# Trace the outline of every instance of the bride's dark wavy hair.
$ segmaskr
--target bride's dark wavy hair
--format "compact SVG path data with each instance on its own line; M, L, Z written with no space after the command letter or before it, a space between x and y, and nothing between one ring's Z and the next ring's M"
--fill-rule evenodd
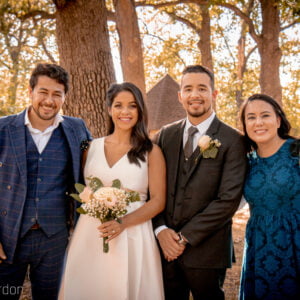
M129 82L124 82L120 84L115 83L110 86L107 92L106 98L107 100L107 106L111 108L113 104L115 98L120 92L125 91L130 92L133 96L137 105L138 115L138 119L136 125L133 127L131 135L131 141L132 147L128 153L128 158L130 163L134 163L140 166L139 160L144 162L145 160L146 153L152 151L153 145L148 135L147 130L147 126L148 118L147 109L144 101L143 96L139 88L133 84ZM108 130L107 134L110 134L114 132L115 127L113 122L111 116L109 116L108 121Z

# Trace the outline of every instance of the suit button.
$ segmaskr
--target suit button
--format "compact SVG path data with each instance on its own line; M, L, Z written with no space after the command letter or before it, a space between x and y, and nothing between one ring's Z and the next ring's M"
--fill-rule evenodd
M7 185L7 189L10 190L11 190L12 186L11 188L11 185Z
M0 167L4 166L3 165L2 161L1 163L0 161Z
M4 210L0 213L4 216L8 215L7 214L7 211L5 210Z
M37 178L37 182L41 182L42 181L41 178Z
M35 218L31 218L31 222L34 223L36 222L36 219Z

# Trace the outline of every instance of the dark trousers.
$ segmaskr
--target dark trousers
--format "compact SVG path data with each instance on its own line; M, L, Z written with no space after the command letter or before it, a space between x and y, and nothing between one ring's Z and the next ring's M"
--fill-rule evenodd
M162 264L163 268L163 272L165 295L165 300L188 300L191 291L194 300L224 300L225 298L223 288L223 284L225 279L226 269L207 269L189 268L185 266L180 258L168 263L164 258Z
M4 262L0 265L0 299L19 299L28 267L29 265L29 274L31 283L32 295L32 299L37 300L55 300L57 299L61 275L65 251L68 240L68 234L67 229L61 231L53 236L48 238L40 228L36 230L31 230L21 239L16 251L15 259L13 264L8 264Z

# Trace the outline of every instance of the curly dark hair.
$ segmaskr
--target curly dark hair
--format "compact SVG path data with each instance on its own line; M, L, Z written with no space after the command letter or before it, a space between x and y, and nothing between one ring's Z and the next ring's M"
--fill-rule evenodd
M147 109L143 97L142 93L137 86L129 82L124 82L120 84L115 83L110 86L107 92L107 106L111 108L115 98L120 92L125 91L130 92L133 96L137 105L138 115L138 119L136 125L133 127L131 135L131 141L132 147L128 153L128 158L130 163L134 163L140 166L139 160L145 161L145 154L153 149L153 145L148 135L147 130L147 124L148 118ZM111 134L114 130L114 124L110 115L108 118L108 130L107 134Z
M66 70L65 70L61 67L55 64L41 63L36 66L34 70L32 71L31 76L29 81L31 89L33 90L36 85L38 81L38 77L41 76L46 76L57 81L59 83L64 85L64 89L66 94L69 89L69 76Z
M290 123L287 119L285 113L279 104L271 97L265 94L255 94L251 96L243 103L243 104L240 111L240 120L242 124L243 130L246 140L249 152L252 148L257 149L257 146L255 142L249 138L249 137L246 130L245 117L245 111L248 104L253 101L258 100L263 101L271 105L272 106L277 117L279 117L281 121L280 126L277 131L280 138L284 139L293 138L289 134L291 127Z

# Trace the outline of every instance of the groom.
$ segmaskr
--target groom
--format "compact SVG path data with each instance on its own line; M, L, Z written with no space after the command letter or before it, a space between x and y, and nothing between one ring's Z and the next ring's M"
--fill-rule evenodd
M214 113L212 106L218 93L214 88L214 77L211 71L201 65L193 65L185 68L182 76L180 90L178 94L179 100L186 112L188 118L163 127L158 136L158 143L164 154L167 165L167 202L165 211L154 219L154 227L162 252L164 283L166 300L188 300L191 291L194 300L217 299L224 299L224 294L222 286L225 278L226 268L231 267L233 253L232 236L231 232L232 218L239 205L246 171L246 155L242 136L237 131L220 121ZM200 139L201 149L197 146Z
M19 299L25 275L29 266L33 299L57 299L60 275L66 246L68 241L68 215L74 215L71 203L66 194L80 178L81 142L92 139L82 119L60 116L59 112L63 105L68 88L68 73L58 65L50 64L40 64L33 70L30 80L29 94L31 99L31 106L19 114L0 118L0 298Z

